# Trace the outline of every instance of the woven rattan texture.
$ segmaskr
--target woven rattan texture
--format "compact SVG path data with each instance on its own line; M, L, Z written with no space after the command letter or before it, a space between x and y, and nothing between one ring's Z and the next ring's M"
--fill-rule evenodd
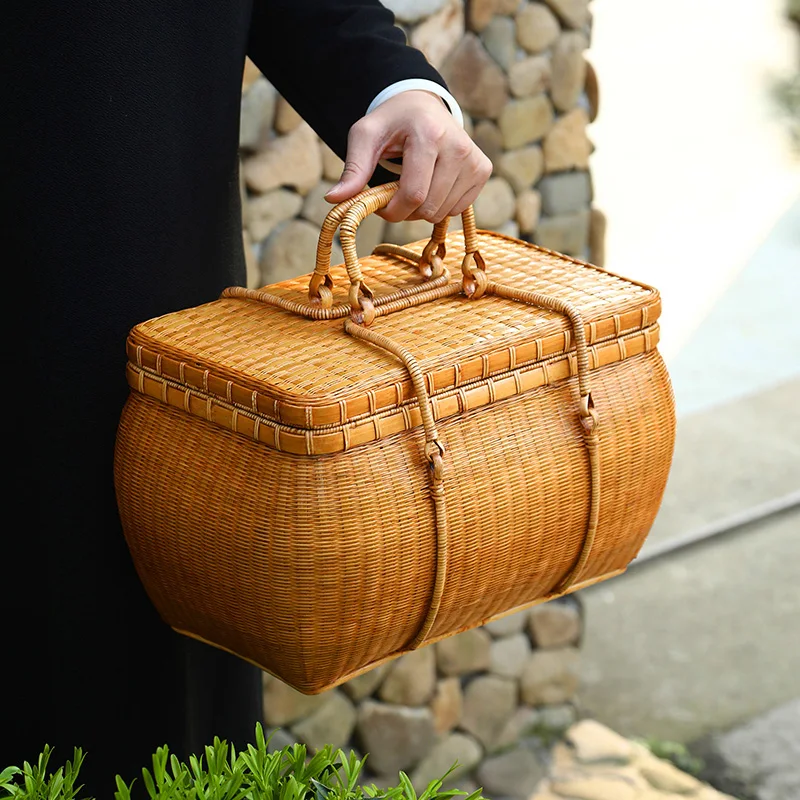
M291 426L274 421L287 415L273 412L274 406L268 404L265 416L257 399L251 406L236 404L234 390L224 399L212 391L191 389L156 372L129 363L127 373L131 389L263 443L271 448L300 455L323 455L341 451L421 425L421 419L416 398L384 410L373 410L365 414L347 417L345 423L322 426L304 425ZM576 374L576 358L570 353L468 383L458 388L442 391L431 399L434 420L441 420L540 386L564 380ZM589 347L591 369L595 369L652 350L659 342L659 326L655 325L638 332Z
M404 368L385 352L354 341L343 333L341 320L312 321L251 300L229 298L148 321L134 329L129 350L132 356L137 348L212 370L213 374L254 390L265 390L272 396L309 404L334 402L408 380ZM518 344L555 336L561 350L570 343L569 322L561 315L500 298L487 296L472 303L462 297L445 298L378 319L375 329L414 352L426 372L449 366ZM478 241L491 279L509 286L546 293L575 304L588 322L627 315L629 330L611 329L609 336L617 336L655 322L660 306L656 290L498 234L480 232ZM360 259L364 276L377 296L421 281L411 264L394 256L374 255ZM446 266L457 277L463 252L463 237L459 232L448 235ZM269 287L270 293L297 300L304 300L308 277ZM348 283L343 266L331 270L337 287L337 302L346 300ZM425 241L409 246L420 253Z
M253 661L304 692L320 691L385 658L403 652L424 620L432 590L436 536L421 429L413 429L342 453L312 458L281 453L134 391L123 414L117 448L116 479L123 524L136 567L153 602L168 624ZM446 448L444 484L448 502L448 555L444 599L430 639L447 636L550 594L582 548L589 498L587 455L576 410L578 400L574 381L560 381L443 420L438 429ZM674 437L674 406L668 376L657 350L594 370L592 392L599 417L602 488L598 534L582 580L624 570L641 546L657 512L669 469Z

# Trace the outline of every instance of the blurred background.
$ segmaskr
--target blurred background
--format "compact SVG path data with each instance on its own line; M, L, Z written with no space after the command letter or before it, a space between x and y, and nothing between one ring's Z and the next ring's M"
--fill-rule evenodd
M672 375L678 413L678 436L673 468L659 518L639 558L624 576L579 593L581 632L547 639L530 619L531 641L519 647L569 650L551 683L561 690L542 694L538 729L564 727L580 717L595 720L624 736L640 738L742 800L797 800L800 796L800 228L800 10L795 0L677 0L659 4L630 0L386 0L410 38L442 72L466 112L468 131L495 164L495 173L475 208L479 227L498 230L592 261L624 276L655 285L664 296L661 349ZM251 64L245 72L242 114L243 205L250 285L262 285L310 271L321 223L329 207L322 197L343 166ZM450 708L452 719L438 732L445 754L471 758L481 784L496 787L493 796L510 796L540 773L512 760L497 763L485 722L499 706L488 682L468 695L477 670L493 675L489 649L520 632L513 626L464 645L464 669L424 663L401 668L388 691L377 675L368 689L344 689L354 705L373 695L387 704ZM379 241L411 242L428 236L427 223L388 224L372 216L359 231L359 252L369 252ZM322 712L294 695L292 710L281 718L298 738L312 738L304 717ZM363 726L354 713L338 738L363 743ZM273 681L267 705L290 702ZM396 685L421 686L433 674L430 692L398 691ZM558 625L575 626L573 604ZM419 752L403 768L422 769Z
M679 417L674 467L660 516L636 567L622 579L582 594L587 611L582 701L617 730L687 742L716 737L715 748L746 771L780 772L774 751L786 746L785 760L800 756L800 516L800 314L800 161L789 121L776 101L775 84L794 75L795 104L798 91L798 27L788 23L789 4L780 0L679 0L660 7L628 0L596 0L590 57L599 77L603 107L589 134L597 147L591 159L596 202L607 216L606 267L657 285L664 297L662 348L672 375ZM763 797L800 797L797 776L792 789L762 788Z

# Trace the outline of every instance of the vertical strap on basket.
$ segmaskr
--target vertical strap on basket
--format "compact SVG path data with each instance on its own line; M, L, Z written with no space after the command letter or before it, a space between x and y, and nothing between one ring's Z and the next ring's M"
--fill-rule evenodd
M579 310L569 302L536 292L521 290L488 281L486 288L487 293L554 311L568 318L572 326L576 350L577 373L580 397L579 416L589 459L590 487L589 514L582 548L575 562L553 590L554 595L566 592L580 577L590 556L598 527L600 504L601 476L599 453L598 417L592 399L589 374L589 352L587 347L584 322Z
M347 333L388 351L402 361L411 378L417 398L425 435L425 454L430 468L430 489L434 505L436 540L436 557L434 586L426 617L409 645L409 649L416 649L424 643L435 623L442 600L448 567L448 532L443 475L444 467L443 457L444 447L439 439L423 372L416 360L409 351L385 336L347 319L344 326Z

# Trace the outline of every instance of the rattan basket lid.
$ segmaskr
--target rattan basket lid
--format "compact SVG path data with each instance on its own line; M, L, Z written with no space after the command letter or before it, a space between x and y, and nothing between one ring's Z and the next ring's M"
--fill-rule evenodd
M391 354L346 335L341 320L310 320L252 299L229 297L147 321L132 330L127 348L131 361L212 393L228 397L255 392L276 402L277 415L289 424L311 428L344 421L341 408L386 409L411 396L406 369ZM512 369L560 356L573 345L569 321L561 314L492 295L473 301L455 294L378 318L372 327L409 350L424 370L432 394ZM479 231L479 244L491 279L515 288L543 293L571 303L582 313L590 346L652 326L661 312L657 290L590 265L500 234ZM361 266L377 296L423 281L410 262L393 255L379 254L361 258ZM445 264L451 274L458 275L464 244L461 232L448 234ZM290 299L304 300L308 276L269 286L269 293ZM348 281L343 265L331 268L337 299L346 300ZM408 246L421 253L425 240Z

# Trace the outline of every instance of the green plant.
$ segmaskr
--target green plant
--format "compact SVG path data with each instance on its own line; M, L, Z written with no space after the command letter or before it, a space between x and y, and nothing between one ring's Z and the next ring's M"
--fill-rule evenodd
M24 800L73 800L78 797L82 787L77 784L78 773L85 756L80 748L75 748L73 759L48 776L47 769L52 751L46 744L35 765L26 761L21 769L13 766L5 768L0 774L0 797Z
M398 786L384 789L359 784L365 760L327 745L311 757L304 745L294 744L269 753L269 742L261 726L256 725L254 744L239 752L217 737L201 756L192 755L186 764L170 753L166 746L158 749L152 759L152 769L143 768L141 780L150 800L454 800L483 800L480 790L470 794L457 790L442 790L443 781L452 773L452 769L440 779L433 782L418 796L407 774L400 772ZM26 763L22 770L10 766L0 774L0 796L23 800L90 800L78 797L79 788L74 784L84 755L77 749L73 761L47 778L46 771L51 751L46 746L35 768ZM133 785L117 775L115 800L131 800Z
M790 136L796 149L800 154L800 68L793 73L774 81L772 89L774 99L781 113L786 119ZM788 20L795 25L798 35L800 35L800 0L787 0L785 13Z
M692 754L690 750L683 744L676 742L652 738L640 740L640 742L657 757L671 762L682 771L697 776L702 771L705 765L702 759Z

